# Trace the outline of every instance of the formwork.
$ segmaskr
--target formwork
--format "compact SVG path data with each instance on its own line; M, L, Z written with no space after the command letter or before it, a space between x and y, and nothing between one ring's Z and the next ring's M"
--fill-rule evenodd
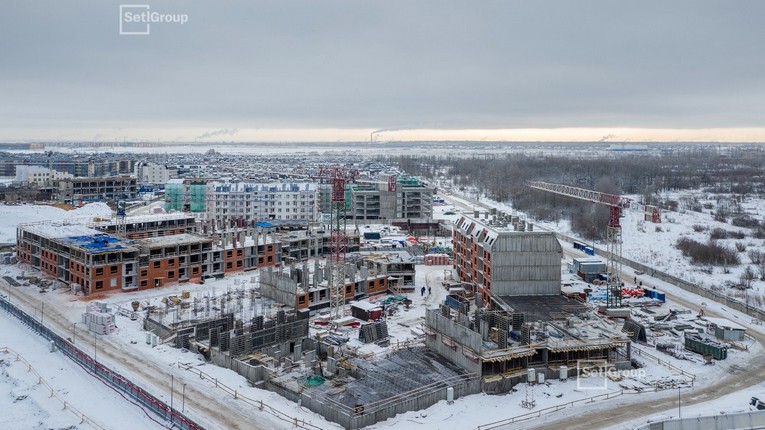
M343 379L337 377L325 384L312 388L304 388L300 395L301 405L348 429L357 429L379 422L408 411L426 409L441 400L445 400L447 388L454 388L455 398L480 392L481 386L478 375L468 373L443 357L423 347L395 351L387 358L374 361L360 359L351 359L351 368Z

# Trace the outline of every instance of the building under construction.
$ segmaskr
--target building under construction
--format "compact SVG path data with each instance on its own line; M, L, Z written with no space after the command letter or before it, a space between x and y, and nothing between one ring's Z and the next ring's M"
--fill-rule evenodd
M197 235L193 218L176 214L117 219L110 221L99 220L46 222L30 224L20 224L17 228L17 256L19 260L71 287L73 291L88 294L116 290L129 291L160 287L181 282L202 282L204 278L217 277L267 266L281 265L281 249L278 241L257 229L244 229L226 230L210 235Z
M260 272L260 290L262 295L283 304L299 309L306 309L315 310L329 307L331 303L331 291L333 287L328 281L333 278L331 265L321 264L319 260L314 260L312 268L307 261L299 266L292 265L279 269L268 269ZM363 263L359 265L348 262L345 266L345 278L342 289L343 293L343 302L387 292L389 288L389 280L386 274L376 272Z
M150 311L144 322L144 329L172 343L175 347L198 351L215 364L233 370L245 378L254 386L272 391L307 408L348 429L358 429L408 411L424 409L451 395L455 398L480 392L481 384L477 374L469 372L438 354L417 344L406 344L388 349L384 356L364 356L344 347L347 337L321 329L308 337L308 309L296 310L282 305L261 294L263 283L259 288L235 288L219 296L189 297L183 300L167 301L165 309Z
M427 346L457 364L468 372L480 375L484 393L505 393L519 382L525 381L530 367L550 379L565 379L576 374L578 360L603 360L619 368L629 368L631 355L630 340L624 334L595 317L588 308L579 302L559 295L515 298L507 309L489 310L478 307L471 311L469 303L465 303L457 310L444 304L438 309L428 309L424 328Z
M575 373L578 360L602 360L621 368L630 367L630 340L620 331L606 324L582 303L561 295L561 261L562 249L553 232L533 231L533 225L517 216L494 210L488 213L461 217L453 228L454 265L460 281L458 290L463 291L460 300L450 299L437 310L428 310L425 325L426 345L469 371L480 374L484 392L505 392L525 378L530 368L546 376L564 379Z
M461 282L472 289L484 304L496 303L496 299L501 296L560 295L562 247L553 232L533 231L533 224L525 222L518 217L495 211L495 215L486 214L483 220L477 212L475 217L463 216L454 224L453 231L454 267Z

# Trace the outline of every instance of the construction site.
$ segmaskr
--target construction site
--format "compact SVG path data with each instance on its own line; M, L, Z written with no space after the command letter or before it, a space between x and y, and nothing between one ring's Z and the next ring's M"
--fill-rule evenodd
M389 229L365 240L381 246L359 249L357 227L346 225L345 182L354 172L337 168L323 173L333 184L332 218L327 226L296 231L277 222L238 226L216 220L201 221L183 214L20 225L18 229L18 258L78 293L92 294L101 290L126 291L125 299L91 304L79 320L93 333L110 336L117 331L117 318L129 317L131 329L140 327L150 348L170 347L197 354L201 361L237 372L250 386L271 391L350 430L362 428L410 411L419 411L477 393L502 394L526 390L523 408L535 409L534 387L580 377L583 362L598 368L625 370L644 367L647 345L675 360L685 360L697 365L722 361L750 348L743 328L732 321L705 318L703 313L667 306L664 294L636 279L622 280L617 243L610 243L605 262L589 253L581 243L574 243L574 252L582 253L566 264L567 253L554 233L537 228L514 213L473 211L459 216L452 228L452 255L427 258L420 247L384 246L416 238L387 236ZM670 366L656 377L612 379L622 390L659 390L692 384L693 377ZM609 238L620 241L621 233L611 224ZM173 294L153 288L173 287Z

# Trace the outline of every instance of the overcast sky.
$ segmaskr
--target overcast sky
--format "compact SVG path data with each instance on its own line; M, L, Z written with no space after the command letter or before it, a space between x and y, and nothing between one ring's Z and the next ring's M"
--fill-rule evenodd
M119 1L3 0L0 18L0 139L42 138L85 139L148 138L146 134L156 134L156 139L244 139L259 130L323 129L363 131L362 140L374 129L486 129L587 128L690 129L755 129L755 136L765 125L765 1L614 1L483 1L394 1L273 0L213 1L148 1L152 12L189 15L186 24L152 23L149 36L119 35Z

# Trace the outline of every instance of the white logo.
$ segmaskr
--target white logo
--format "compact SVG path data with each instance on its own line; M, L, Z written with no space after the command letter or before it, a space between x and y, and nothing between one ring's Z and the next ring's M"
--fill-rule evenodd
M120 5L119 10L119 35L150 35L151 24L160 23L185 24L189 18L187 14L169 14L151 11L149 5Z
M601 359L597 360L577 360L577 390L608 390L608 380L619 381L625 378L629 378L638 380L643 379L646 375L645 369L631 369L619 370L613 364L609 364L606 360Z

